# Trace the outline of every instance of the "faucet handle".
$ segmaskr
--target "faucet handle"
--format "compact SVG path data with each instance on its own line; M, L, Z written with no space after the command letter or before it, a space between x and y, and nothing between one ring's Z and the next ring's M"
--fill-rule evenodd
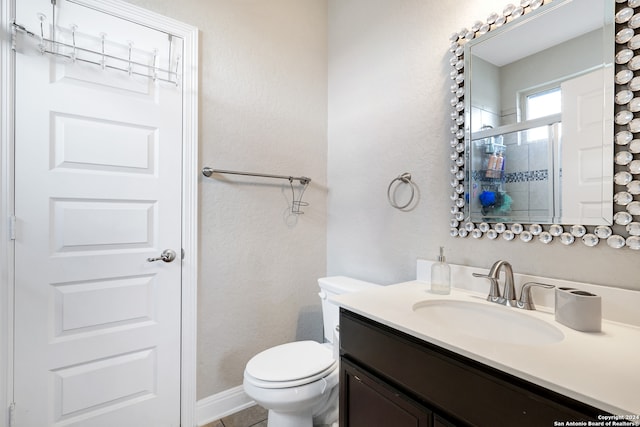
M528 282L523 285L520 298L517 302L517 307L522 309L529 310L535 310L535 306L531 294L531 288L535 286L550 289L556 287L553 285L546 284L535 282Z
M487 297L487 301L494 302L501 300L501 296L498 284L498 279L490 275L481 274L477 273L472 273L473 277L485 278L488 279L491 283L489 294Z

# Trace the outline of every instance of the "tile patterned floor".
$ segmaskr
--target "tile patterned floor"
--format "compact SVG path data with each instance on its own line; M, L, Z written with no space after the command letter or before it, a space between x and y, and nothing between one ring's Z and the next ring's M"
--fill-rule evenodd
M267 427L267 410L259 406L255 405L242 411L212 422L201 427Z

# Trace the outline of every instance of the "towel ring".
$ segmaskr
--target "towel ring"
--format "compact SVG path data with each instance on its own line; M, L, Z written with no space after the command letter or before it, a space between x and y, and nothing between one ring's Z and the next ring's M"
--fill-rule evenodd
M392 207L401 210L406 208L413 202L415 195L415 191L414 186L411 180L411 174L406 172L393 179L390 183L388 187L387 194L388 200ZM406 204L400 205L397 203L394 196L392 196L392 189L397 181L402 183L409 184L411 192L408 202Z

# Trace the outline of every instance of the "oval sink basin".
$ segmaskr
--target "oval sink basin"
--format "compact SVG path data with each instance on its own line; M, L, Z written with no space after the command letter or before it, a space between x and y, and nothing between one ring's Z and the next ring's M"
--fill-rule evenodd
M565 339L562 331L547 322L520 312L515 308L471 302L454 300L430 300L414 304L413 311L424 319L440 328L451 328L458 334L503 343L525 345L540 345L556 343Z

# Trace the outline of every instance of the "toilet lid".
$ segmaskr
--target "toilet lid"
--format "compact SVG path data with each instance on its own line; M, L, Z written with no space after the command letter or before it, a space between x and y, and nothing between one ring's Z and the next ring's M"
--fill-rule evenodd
M266 350L253 357L246 365L246 373L259 380L278 382L291 381L309 377L326 370L336 363L330 349L314 341L298 341L277 346Z

